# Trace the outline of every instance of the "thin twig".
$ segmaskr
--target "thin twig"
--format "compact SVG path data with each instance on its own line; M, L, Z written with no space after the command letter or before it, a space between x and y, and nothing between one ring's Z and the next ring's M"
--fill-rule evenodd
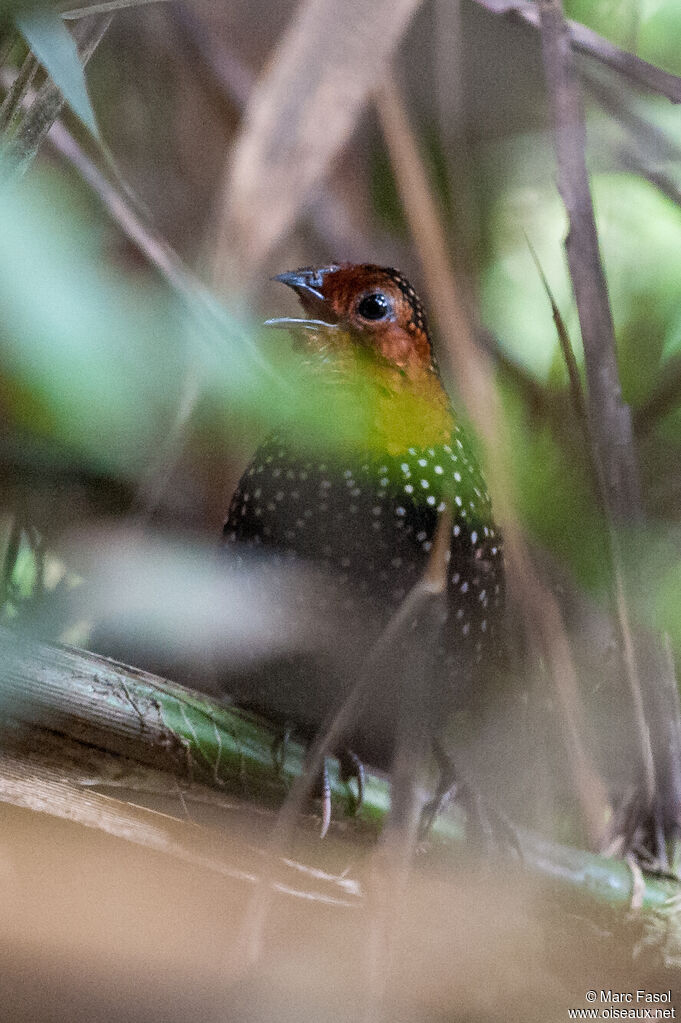
M542 48L554 129L559 188L569 219L566 252L576 300L584 348L588 393L590 427L603 488L606 508L616 520L637 522L642 517L637 465L634 450L630 411L622 400L617 363L614 327L597 235L585 156L586 134L582 104L560 0L541 0L539 8L542 20Z
M199 278L195 276L161 234L132 208L131 204L97 167L64 125L56 121L48 137L48 144L63 156L77 171L85 183L91 188L121 232L146 258L168 283L173 290L193 305L203 297L212 304L213 300Z
M172 5L169 12L177 28L178 41L190 54L193 67L203 73L211 92L216 93L222 104L241 113L245 111L249 98L258 76L225 40L217 36L191 6L182 3ZM362 219L352 212L345 198L332 182L324 181L319 184L315 197L306 211L306 219L325 250L339 258L365 260L367 252L373 252L375 260L406 265L402 242L389 232L382 232L372 225L371 237L365 233Z
M168 2L168 0L104 0L104 2L94 3L88 6L66 10L61 12L61 17L65 20L79 20L86 17L102 14L115 13L122 9L139 7L162 2Z
M2 573L0 580L0 612L1 612L10 593L11 584L21 543L22 525L20 516L16 511L13 516L3 562Z
M10 127L15 116L20 108L36 74L39 64L33 53L29 51L13 84L0 107L0 136L4 134Z
M637 113L628 103L623 101L621 90L603 77L584 67L582 75L590 94L603 109L613 117L626 129L628 137L627 144L620 147L616 154L618 161L623 169L634 172L657 188L659 192L676 205L681 207L681 188L669 174L652 165L652 159L676 162L681 161L681 148L666 132ZM658 421L663 418L681 402L681 357L668 359L664 366L662 377L645 404L633 411L633 425L635 434L640 438L645 437Z
M634 414L634 425L640 437L645 437L658 421L677 408L681 401L681 355L676 355L669 359L664 365L662 378L653 392L648 399Z
M567 329L549 284L535 250L529 238L525 235L529 249L552 310L552 314L559 342L568 373L570 393L574 410L583 432L585 441L589 448L591 440L588 419L588 414L578 367Z
M579 22L567 21L567 30L571 47L615 70L641 87L664 96L675 103L681 102L681 78L654 65L618 47ZM528 24L537 30L540 26L540 16L537 4L516 0L474 0L481 6L493 14L505 16L512 20Z
M681 158L681 147L661 127L642 116L633 108L630 101L633 94L628 90L622 90L620 80L607 73L592 67L586 62L581 62L580 76L591 97L625 129L637 148L643 149L649 158L677 161Z
M664 818L666 826L676 818L681 787L678 751L657 747L659 758L654 757L648 712L658 708L660 658L652 648L646 652L633 630L627 590L627 580L617 524L623 521L641 522L642 512L630 412L622 401L616 361L614 329L598 242L585 157L586 136L583 110L561 0L540 0L542 50L554 125L559 187L568 215L570 227L566 248L584 343L589 403L589 421L597 484L602 491L614 581L614 591L623 658L637 732L642 786L645 800L644 813L654 816L656 834L664 830L656 825ZM669 806L662 801L669 796Z
M508 577L528 634L548 666L564 716L570 765L590 841L596 845L601 841L607 803L603 786L583 747L580 698L576 674L557 601L538 577L532 565L513 513L512 486L507 472L511 461L506 449L508 432L502 428L503 414L488 360L476 344L449 261L446 241L426 170L394 79L388 78L377 98L378 109L402 199L436 314L440 333L447 342L454 366L454 376L468 411L485 445L497 515L502 524Z
M33 103L23 119L15 136L8 147L8 163L12 169L12 174L22 175L31 163L60 113L65 101L60 90L49 78L38 92ZM100 43L110 24L113 16L109 15L93 24L88 23L78 34L79 54L82 64L86 65Z

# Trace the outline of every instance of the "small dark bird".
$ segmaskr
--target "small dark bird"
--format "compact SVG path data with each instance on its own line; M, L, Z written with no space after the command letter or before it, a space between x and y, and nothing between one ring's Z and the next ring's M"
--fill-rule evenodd
M338 431L325 430L317 444L291 426L265 441L246 470L233 497L224 531L226 544L266 550L276 557L303 559L327 573L329 597L337 611L344 648L360 662L428 564L440 516L446 511L452 522L446 606L427 679L421 679L435 734L453 708L461 704L494 654L503 599L503 559L486 486L470 444L450 404L434 356L424 308L414 289L398 270L369 264L344 264L286 272L274 278L295 289L307 318L283 318L267 322L292 331L306 353L319 407L338 419ZM274 671L235 696L254 710L296 725L303 735L313 736L350 689L353 681L335 670L289 665L287 672ZM358 757L379 767L390 767L395 737L397 691L382 679L372 691L346 740ZM417 621L411 631L418 643Z

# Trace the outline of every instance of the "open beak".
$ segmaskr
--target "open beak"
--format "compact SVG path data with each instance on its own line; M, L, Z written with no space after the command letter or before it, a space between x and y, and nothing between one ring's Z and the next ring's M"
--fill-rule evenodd
M320 268L305 268L276 275L271 279L285 284L293 289L298 296L305 312L310 313L310 318L298 317L279 317L267 320L264 325L268 327L315 333L322 331L335 331L339 326L327 315L330 311L323 293L324 274L337 269L336 265Z
M272 280L281 282L294 289L305 307L310 300L324 303L325 299L323 292L324 276L329 272L337 269L336 265L320 268L302 268L294 271L286 272L274 276Z
M275 317L264 321L263 326L271 328L285 329L306 330L313 332L321 330L338 330L338 324L330 323L322 320L299 317Z

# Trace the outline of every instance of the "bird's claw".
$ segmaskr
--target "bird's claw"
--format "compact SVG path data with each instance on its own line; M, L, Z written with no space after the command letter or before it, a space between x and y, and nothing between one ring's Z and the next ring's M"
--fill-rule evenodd
M340 780L347 785L353 778L357 783L357 796L349 789L352 801L350 809L352 814L357 814L363 804L365 785L365 771L363 762L352 750L345 748L338 753L339 771Z

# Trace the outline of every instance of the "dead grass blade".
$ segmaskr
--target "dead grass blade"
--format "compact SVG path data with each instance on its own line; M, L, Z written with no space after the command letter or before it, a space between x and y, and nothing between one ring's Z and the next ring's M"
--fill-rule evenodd
M250 96L243 127L230 160L224 187L214 266L215 285L223 292L256 277L264 260L304 208L310 206L332 162L350 136L360 112L380 80L420 0L375 0L370 5L360 0L347 0L340 6L332 0L306 0L299 7L290 26L280 42L265 73Z
M468 310L452 268L442 224L423 163L396 84L389 76L377 97L378 108L404 208L417 249L441 337L451 359L453 375L465 405L486 448L490 479L499 520L503 527L508 576L528 637L547 664L563 717L570 764L589 839L594 846L600 845L607 803L602 783L582 744L582 705L574 666L558 603L534 570L514 516L511 481L508 476L507 433L503 426L503 413L493 381L491 361L474 341Z

